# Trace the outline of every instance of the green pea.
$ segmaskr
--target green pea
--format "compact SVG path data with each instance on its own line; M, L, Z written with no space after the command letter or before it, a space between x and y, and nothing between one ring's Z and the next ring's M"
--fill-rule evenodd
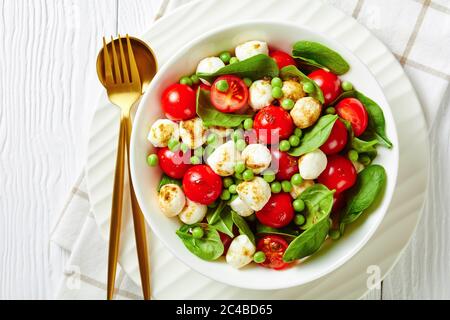
M182 84L190 86L192 86L192 82L191 78L187 76L184 76L180 79L179 83Z
M291 146L294 147L298 146L300 143L300 138L298 136L294 135L293 135L288 139L290 140L288 140Z
M244 180L243 177L243 173L241 172L235 172L234 177L238 180ZM245 168L244 169L245 171Z
M246 86L249 87L251 86L252 82L253 81L249 78L243 78L243 80Z
M294 223L299 226L303 225L305 222L305 218L304 216L300 214L296 214L294 217Z
M190 163L194 165L200 164L201 162L200 158L194 155L195 156L191 156L190 159Z
M341 85L342 89L345 91L349 91L353 90L353 86L351 82L347 81L343 81Z
M241 179L236 178L235 181L236 186L237 186L244 181Z
M336 112L335 108L333 107L328 107L327 109L326 107L325 113L328 114L333 114L333 116Z
M184 154L185 153L188 152L189 148L188 145L187 145L183 143L181 143L180 148Z
M220 197L223 200L229 200L231 196L230 192L227 190L223 190Z
M272 97L276 99L278 99L282 97L283 95L283 93L280 87L273 87L272 90Z
M292 191L292 183L291 185L290 181L286 180L284 182L283 180L281 184L283 192L288 192Z
M280 182L276 181L275 181L271 183L271 189L272 193L277 193L281 192L282 187Z
M190 78L193 84L198 84L200 81L199 77L195 74L194 74L190 76Z
M335 229L331 229L330 231L329 229L329 234L330 238L334 240L338 240L339 239L341 235L339 230Z
M365 166L369 165L371 162L371 161L370 157L366 155L363 155L359 157L359 162Z
M237 193L236 189L236 185L235 184L231 184L233 185L229 186L228 190L231 194L235 194Z
M303 200L301 199L297 199L293 201L293 206L295 211L300 212L304 210L305 208L305 204Z
M262 251L258 251L254 254L253 258L254 262L260 264L258 263L262 263L266 260L266 256L264 252Z
M284 152L289 150L291 146L290 145L289 141L285 140L282 140L279 145L279 150Z
M276 177L275 173L269 170L269 171L264 172L263 174L263 178L266 182L270 183L274 181Z
M272 87L276 87L281 88L282 86L282 80L278 77L274 77L271 81L271 83Z
M283 99L281 103L282 108L286 110L291 110L294 106L295 104L293 100L288 98L287 99Z
M315 87L313 83L311 82L307 82L303 83L303 90L304 92L309 94L314 92L315 91Z
M192 230L192 236L197 239L201 239L203 237L204 233L203 229L200 227L194 227Z
M291 184L297 186L298 186L302 184L303 180L300 174L298 173L294 174L291 178Z
M249 118L247 119L245 119L243 123L243 125L245 130L249 130L253 128L253 120Z
M231 57L229 63L229 64L233 64L239 62L238 58L234 57Z
M217 81L215 85L218 91L223 92L227 92L229 88L229 84L228 84L227 80L221 80Z
M147 162L149 166L154 167L156 167L158 164L158 158L156 154L150 154L147 158Z
M254 174L252 170L248 169L246 169L242 174L242 176L245 181L249 181L253 179L254 178Z
M245 171L245 163L241 161L240 161L235 164L235 168L234 168L236 173L241 173Z
M242 151L245 149L246 145L246 144L245 140L241 139L240 139L236 141L236 146L237 150Z
M357 161L359 156L357 151L352 149L348 153L348 159L351 161Z
M302 134L302 130L300 128L296 128L294 132L294 134L300 138L301 138Z
M244 138L243 131L239 129L233 132L233 141L236 142L238 141L236 140L242 139Z
M174 152L178 150L180 145L180 142L179 141L174 139L170 139L168 143L168 147L170 150Z
M221 53L220 53L219 57L225 64L229 62L231 58L231 56L230 52L226 51L225 51Z
M203 153L204 151L202 147L200 147L194 150L194 156L195 156L201 159L203 157Z
M233 183L234 185L234 181L233 178L229 177L225 177L223 180L223 184L224 188L229 188Z
M217 134L213 133L212 133L207 136L207 140L206 140L208 144L212 144L216 143L218 139Z

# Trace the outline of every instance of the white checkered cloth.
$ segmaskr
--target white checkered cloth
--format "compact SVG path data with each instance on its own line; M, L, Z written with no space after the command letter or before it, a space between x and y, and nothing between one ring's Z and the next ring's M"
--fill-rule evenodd
M448 92L450 77L450 7L450 0L401 0L397 1L385 0L325 0L329 3L351 15L367 27L389 47L402 64L416 89L423 106L428 123L431 128L431 139L438 138L438 129L450 132L450 115L449 111L450 103ZM71 253L56 297L60 299L104 299L106 294L107 243L101 237L90 208L89 199L83 173L75 185L59 220L52 233L52 242ZM119 267L116 284L117 288L116 299L142 299L140 285L133 282ZM444 210L449 207L449 200L443 197L435 198L425 206L424 220L438 210ZM438 171L443 166L437 166L432 171L431 181L435 183L431 185L428 192L433 194L437 186L448 188L449 177ZM157 17L191 0L171 0L162 2L161 12L155 13ZM449 158L450 151L440 151L433 148L432 152L437 161L443 162ZM79 270L84 270L80 275Z

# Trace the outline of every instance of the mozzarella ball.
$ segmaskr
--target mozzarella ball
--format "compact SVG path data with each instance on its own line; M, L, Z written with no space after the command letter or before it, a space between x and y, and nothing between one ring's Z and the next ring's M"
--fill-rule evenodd
M168 217L173 217L179 214L184 207L186 202L186 199L183 191L179 185L173 184L167 184L162 186L159 193L158 199L160 208L163 213Z
M263 54L268 55L269 53L268 46L266 42L258 41L249 41L237 46L235 49L235 56L239 59L237 60L242 61L249 58L259 54Z
M235 237L231 243L227 252L226 256L226 260L228 264L237 269L241 268L253 261L253 256L256 250L255 246L250 240L247 235L240 235Z
M251 215L255 212L241 199L242 198L236 197L230 204L231 209L237 213L241 216L246 217Z
M263 178L259 177L255 177L252 181L245 181L239 184L236 189L238 195L249 207L255 211L261 210L266 204L269 200L271 195L271 190L270 186Z
M206 139L205 131L202 120L198 117L192 119L184 121L180 121L179 133L183 143L187 145L190 149L195 149L201 146L205 143Z
M365 166L361 163L357 161L352 161L352 163L354 166L357 173L360 173L363 169L364 171Z
M270 81L266 80L257 80L252 83L249 89L249 104L252 108L252 109L256 111L265 107L271 104L274 99L272 96L272 87Z
M307 128L313 125L317 121L320 116L322 107L320 103L317 99L310 97L304 97L296 101L294 108L289 112L296 126L302 129Z
M259 144L249 144L242 152L242 159L245 163L246 167L253 170L254 173L258 174L262 172L269 167L272 159L271 154L269 150L265 145Z
M207 212L207 206L190 200L190 199L186 198L186 202L185 205L182 210L179 214L179 217L182 222L186 224L192 224L200 222L203 220Z
M236 163L240 158L240 153L236 148L234 142L230 140L216 148L210 156L206 159L208 164L215 173L221 176L229 176L234 174L234 168Z
M303 179L310 179L312 180L317 178L325 169L327 165L327 157L320 149L316 149L316 150L306 154L300 157L298 161L299 171L300 174Z
M178 124L168 119L159 119L153 123L147 137L150 142L156 147L167 147L168 143L170 139L179 140L179 131Z
M205 73L207 74L214 73L226 65L224 63L220 58L216 57L208 57L203 59L199 62L199 63L196 70L196 73ZM204 84L210 85L210 83L204 79L200 79Z
M292 189L290 193L293 199L297 199L307 188L315 184L313 180L303 180L303 182L299 185L292 185Z
M305 96L305 94L303 90L303 86L298 82L294 80L290 79L283 82L282 89L283 96L282 99L290 99L294 101L295 102Z

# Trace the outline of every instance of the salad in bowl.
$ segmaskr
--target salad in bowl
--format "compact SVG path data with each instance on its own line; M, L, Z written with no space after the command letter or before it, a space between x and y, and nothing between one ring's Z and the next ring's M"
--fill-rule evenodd
M292 44L292 52L282 51L270 42L257 39L240 43L234 48L201 58L192 73L178 78L161 90L159 106L165 116L150 124L147 137L154 150L146 156L149 166L163 173L155 192L159 209L155 212L175 221L179 226L175 232L187 251L201 259L208 261L223 260L233 268L245 270L251 264L275 270L303 267L300 261L317 253L327 239L338 241L347 227L379 203L385 188L387 176L385 167L374 163L381 148L391 149L393 145L386 133L386 121L381 107L373 100L358 90L358 84L340 79L352 67L339 53L322 43L300 39Z

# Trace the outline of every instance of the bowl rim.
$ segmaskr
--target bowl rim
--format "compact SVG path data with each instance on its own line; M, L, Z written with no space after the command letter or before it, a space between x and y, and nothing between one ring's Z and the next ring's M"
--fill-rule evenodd
M379 82L364 62L350 50L333 38L318 32L308 27L298 25L293 22L283 22L267 19L251 19L232 23L228 23L204 33L185 44L161 66L139 103L135 114L134 121L141 117L145 106L148 102L151 92L162 77L164 73L169 67L186 54L189 50L208 38L232 28L256 25L279 25L286 28L293 28L300 29L318 36L325 39L332 44L334 48L338 48L344 51L354 59L359 61L360 64L376 83L383 97L387 110L382 109L384 113L388 112L392 121L392 131L389 136L393 143L393 147L388 152L392 152L395 160L395 166L388 175L389 179L393 185L392 192L383 194L386 202L386 210L382 210L381 217L373 225L362 239L339 258L326 266L323 271L307 278L282 285L270 284L273 282L267 282L263 285L249 285L245 283L234 281L229 281L228 277L223 277L207 272L208 268L200 269L194 268L190 261L186 261L170 243L165 238L162 232L156 228L143 210L144 216L152 231L170 252L180 261L191 269L213 280L229 285L248 289L265 290L270 290L283 289L303 285L323 277L339 268L359 252L367 243L379 227L389 209L397 183L399 160L399 145L397 129L391 107ZM131 176L133 181L139 176L136 170L136 159L134 151L136 147L137 135L136 130L133 129L130 144L130 162ZM144 197L143 192L139 187L135 187L136 196L139 204L144 203ZM211 264L211 261L202 261L199 263Z

